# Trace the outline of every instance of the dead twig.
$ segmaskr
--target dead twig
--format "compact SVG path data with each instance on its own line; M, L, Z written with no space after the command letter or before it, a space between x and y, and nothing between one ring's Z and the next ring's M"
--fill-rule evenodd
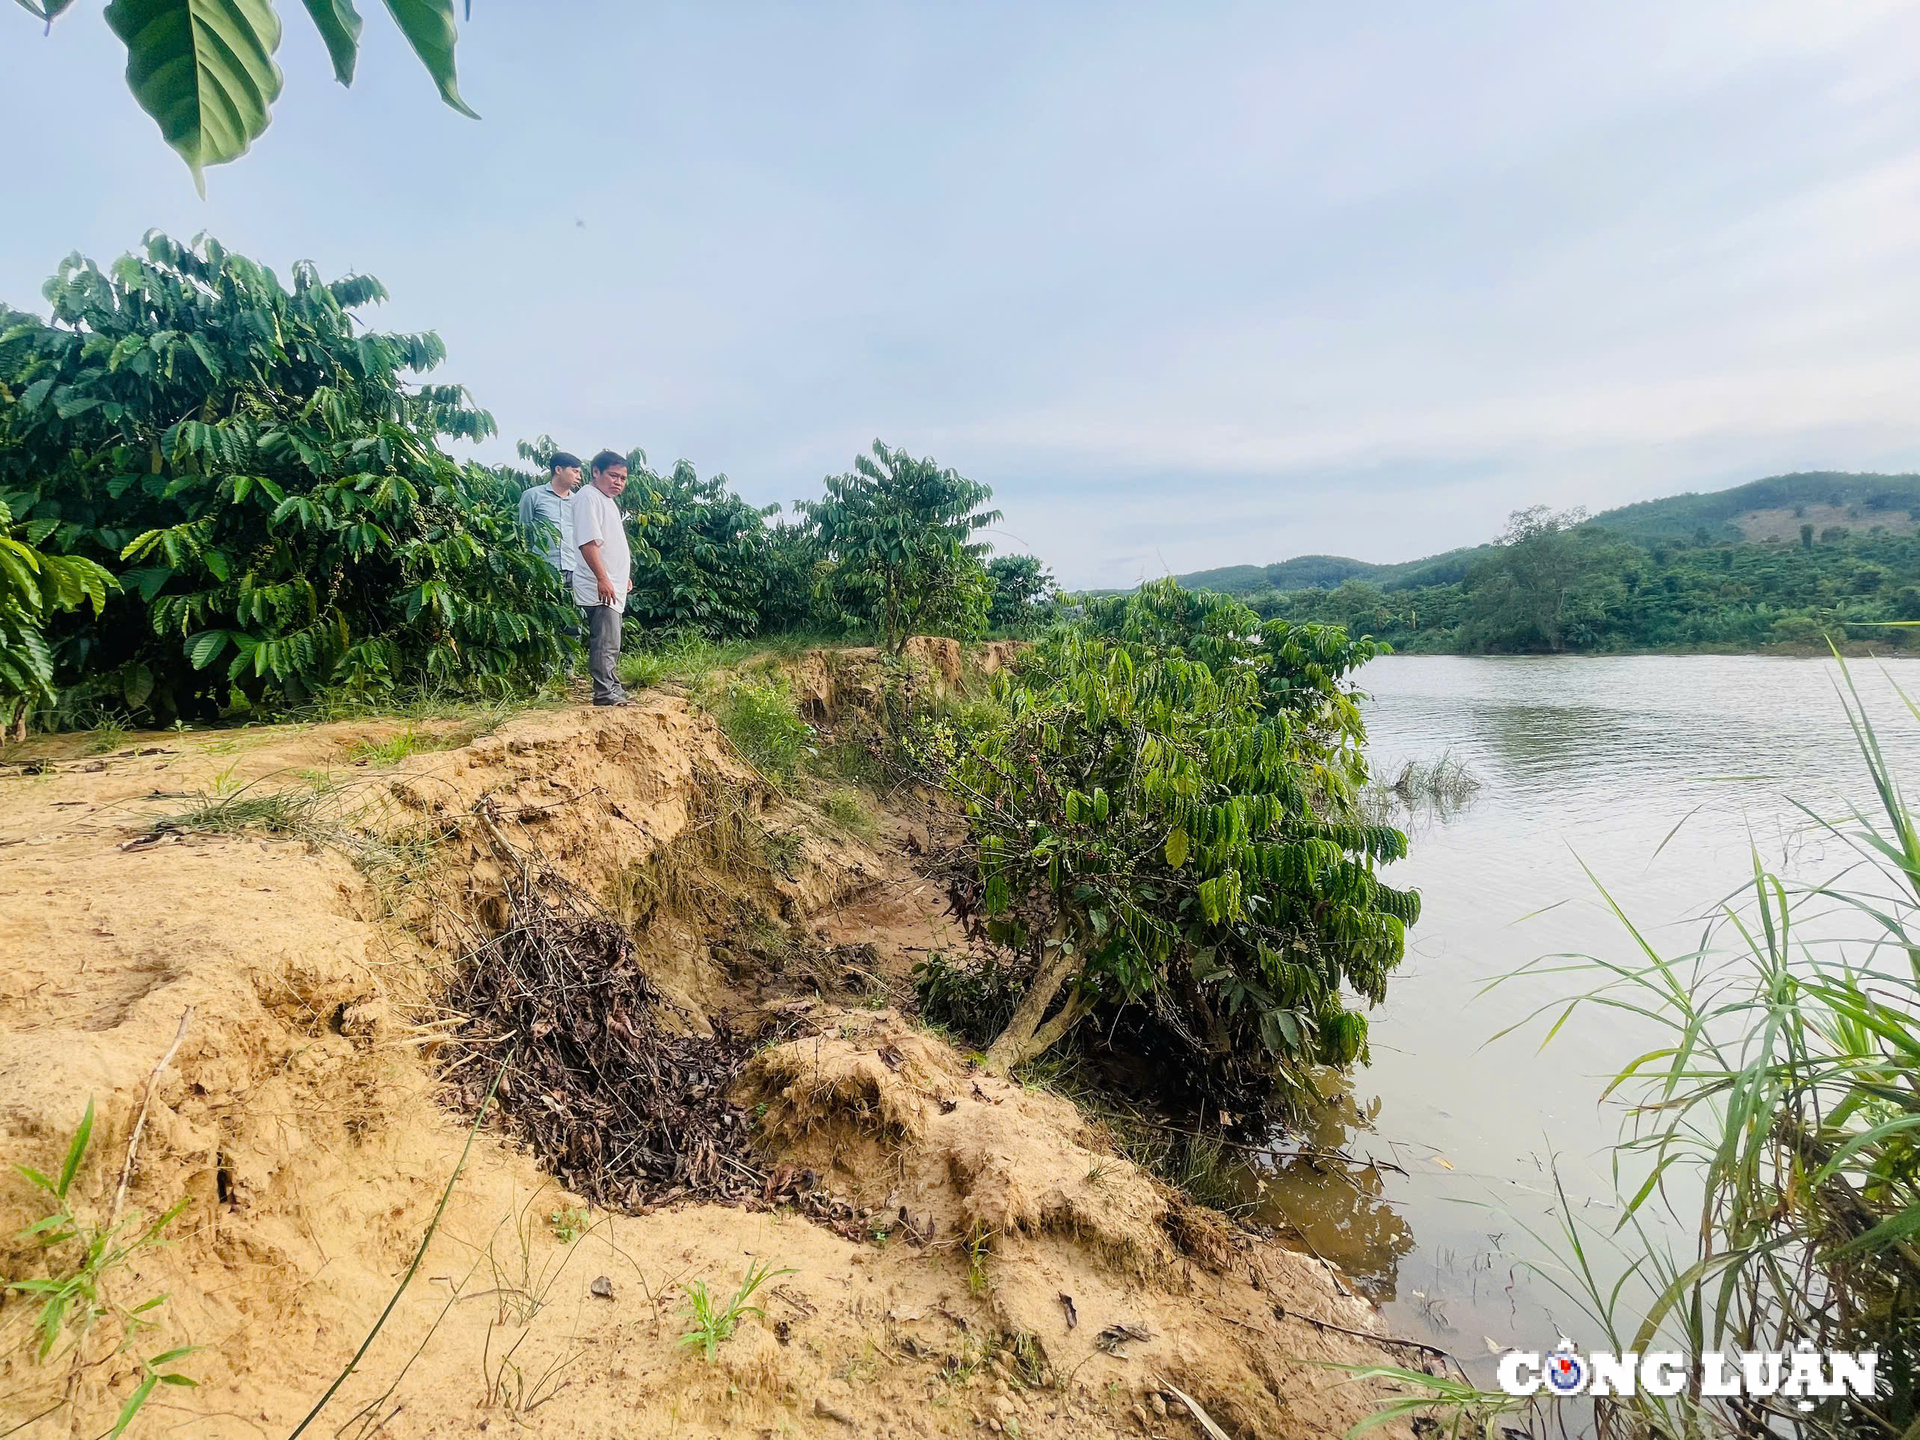
M108 1225L109 1232L116 1226L123 1209L139 1146L159 1079L170 1063L185 1038L193 1012L190 1004L183 1012L173 1041L149 1075L140 1109L130 1136L117 1187Z

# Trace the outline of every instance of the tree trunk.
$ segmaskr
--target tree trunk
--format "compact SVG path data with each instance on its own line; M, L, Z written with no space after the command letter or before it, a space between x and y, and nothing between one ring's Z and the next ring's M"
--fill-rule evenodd
M986 1055L986 1068L999 1075L1038 1056L1063 1036L1091 1007L1091 995L1078 985L1054 1018L1048 1022L1045 1015L1063 985L1077 976L1080 964L1079 957L1062 945L1052 960L1043 964L1004 1030L992 1043Z

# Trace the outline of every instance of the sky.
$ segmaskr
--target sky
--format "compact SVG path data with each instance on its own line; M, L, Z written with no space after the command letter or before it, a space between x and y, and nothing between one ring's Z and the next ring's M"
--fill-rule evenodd
M44 312L39 286L71 250L110 261L154 226L182 238L204 231L282 272L296 260L378 276L393 294L370 324L440 332L451 353L440 377L466 383L500 423L485 459L543 431L574 451L641 446L658 467L684 456L761 503L808 497L878 437L994 487L1000 549L1037 553L1076 588L1322 551L1390 562L1484 541L1523 505L1604 507L1801 469L1920 469L1920 4L1574 3L790 5L476 2L457 52L473 122L444 107L379 6L363 3L367 42L353 89L338 87L301 6L282 0L285 89L270 129L245 158L208 172L205 200L123 84L124 54L93 0L80 0L47 34L25 13L0 14L0 128L15 138L0 210L0 301Z

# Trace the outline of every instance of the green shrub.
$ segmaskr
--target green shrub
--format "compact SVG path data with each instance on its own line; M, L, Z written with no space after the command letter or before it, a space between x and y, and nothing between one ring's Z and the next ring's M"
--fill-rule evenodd
M23 738L31 710L55 703L52 657L43 630L51 615L90 602L96 618L105 607L108 591L118 587L105 569L83 558L47 555L14 531L23 527L29 537L37 529L43 538L49 531L43 526L15 527L9 506L0 499L0 737L10 730Z
M1366 773L1358 698L1346 676L1380 649L1331 627L1265 622L1228 596L1188 593L1169 579L1090 609L1083 622L1051 631L1028 661L996 684L1000 705L963 731L945 719L922 726L915 748L929 776L963 801L978 851L977 903L993 937L1017 951L1035 979L989 1050L989 1063L1004 1071L1042 1054L1092 1012L1146 1016L1163 1063L1236 1112L1254 1113L1280 1080L1302 1091L1309 1068L1365 1058L1366 1022L1345 996L1378 1004L1419 910L1418 895L1382 884L1376 868L1405 855L1404 834L1353 818Z
M370 276L323 282L309 263L295 266L291 284L207 238L186 247L156 233L106 271L74 255L47 285L51 324L17 312L0 313L0 494L51 553L94 560L115 573L123 589L98 616L74 615L49 628L59 679L161 717L215 715L235 703L291 706L335 685L372 694L422 682L492 693L533 688L569 656L570 601L512 522L518 488L495 471L454 461L438 445L442 436L476 441L494 430L460 386L415 383L445 357L439 337L368 331L354 312L386 296Z
M724 474L701 481L690 461L680 460L666 478L644 469L644 455L636 452L643 466L632 468L623 507L644 511L645 521L636 532L634 587L628 599L628 614L645 629L689 632L714 637L752 636L762 628L769 574L770 531L765 521L779 506L753 507L731 490Z

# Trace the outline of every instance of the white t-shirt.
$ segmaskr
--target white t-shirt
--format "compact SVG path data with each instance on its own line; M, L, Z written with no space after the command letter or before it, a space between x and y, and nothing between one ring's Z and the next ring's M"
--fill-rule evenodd
M571 497L574 542L577 547L597 542L601 545L600 560L616 590L615 608L623 607L631 584L631 552L622 516L615 501L589 482ZM579 569L573 575L575 600L581 607L600 605L597 578L583 556Z

